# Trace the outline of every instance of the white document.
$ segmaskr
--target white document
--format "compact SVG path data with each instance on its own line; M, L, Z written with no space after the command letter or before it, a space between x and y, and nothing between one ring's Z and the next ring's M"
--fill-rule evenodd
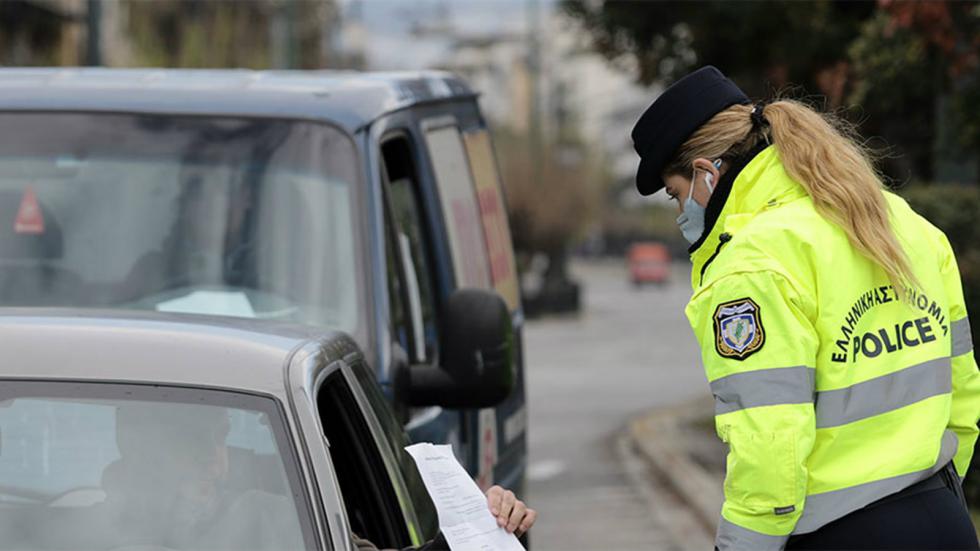
M415 461L424 483L437 510L440 527L452 551L524 551L523 547L514 535L499 527L487 504L487 498L456 459L450 445L435 445L427 443L419 443L405 448Z

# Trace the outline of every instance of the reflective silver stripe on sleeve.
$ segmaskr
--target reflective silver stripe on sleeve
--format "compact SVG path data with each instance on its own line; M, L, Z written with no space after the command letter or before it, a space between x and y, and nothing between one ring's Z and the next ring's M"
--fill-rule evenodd
M952 339L952 356L955 357L964 354L973 350L973 346L971 329L969 319L965 317L952 323L951 335Z
M815 370L805 366L765 369L732 374L711 382L710 387L715 398L715 414L719 415L747 408L783 404L813 403Z
M718 551L783 551L789 536L772 536L753 531L737 525L721 517L717 531L715 545Z
M946 430L943 435L938 460L929 469L819 494L807 495L802 514L792 534L803 534L812 532L831 522L886 496L893 494L927 478L945 466L954 456L958 447L958 439L952 431Z
M951 359L944 357L919 364L841 389L817 392L815 408L817 428L835 427L891 411L917 402L930 397L951 392Z

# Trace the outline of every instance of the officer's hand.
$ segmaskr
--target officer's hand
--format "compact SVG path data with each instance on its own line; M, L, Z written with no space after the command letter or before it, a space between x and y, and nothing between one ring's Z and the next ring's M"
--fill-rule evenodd
M513 492L495 485L486 492L489 507L492 513L497 519L498 525L505 528L508 532L520 536L529 530L536 520L538 512L527 507L525 503L517 499Z

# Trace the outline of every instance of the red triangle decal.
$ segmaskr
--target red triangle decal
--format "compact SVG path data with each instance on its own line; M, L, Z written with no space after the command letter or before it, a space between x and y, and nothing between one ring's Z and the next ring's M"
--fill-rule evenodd
M20 234L33 234L31 235L43 234L45 229L43 216L35 194L29 186L25 192L19 207L15 221L14 228L15 233Z

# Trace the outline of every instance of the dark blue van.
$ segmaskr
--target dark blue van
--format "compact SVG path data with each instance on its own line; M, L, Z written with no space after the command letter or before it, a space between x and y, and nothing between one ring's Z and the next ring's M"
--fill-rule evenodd
M461 81L446 73L262 72L224 70L0 69L0 305L131 309L281 320L348 332L362 346L397 414L414 440L449 443L482 486L497 482L522 494L526 459L526 408L521 340L522 313L505 205L490 137L473 92ZM494 389L446 369L447 339L469 339L446 320L447 305L460 290L476 288L496 293L506 302L514 328L515 368L506 384Z

